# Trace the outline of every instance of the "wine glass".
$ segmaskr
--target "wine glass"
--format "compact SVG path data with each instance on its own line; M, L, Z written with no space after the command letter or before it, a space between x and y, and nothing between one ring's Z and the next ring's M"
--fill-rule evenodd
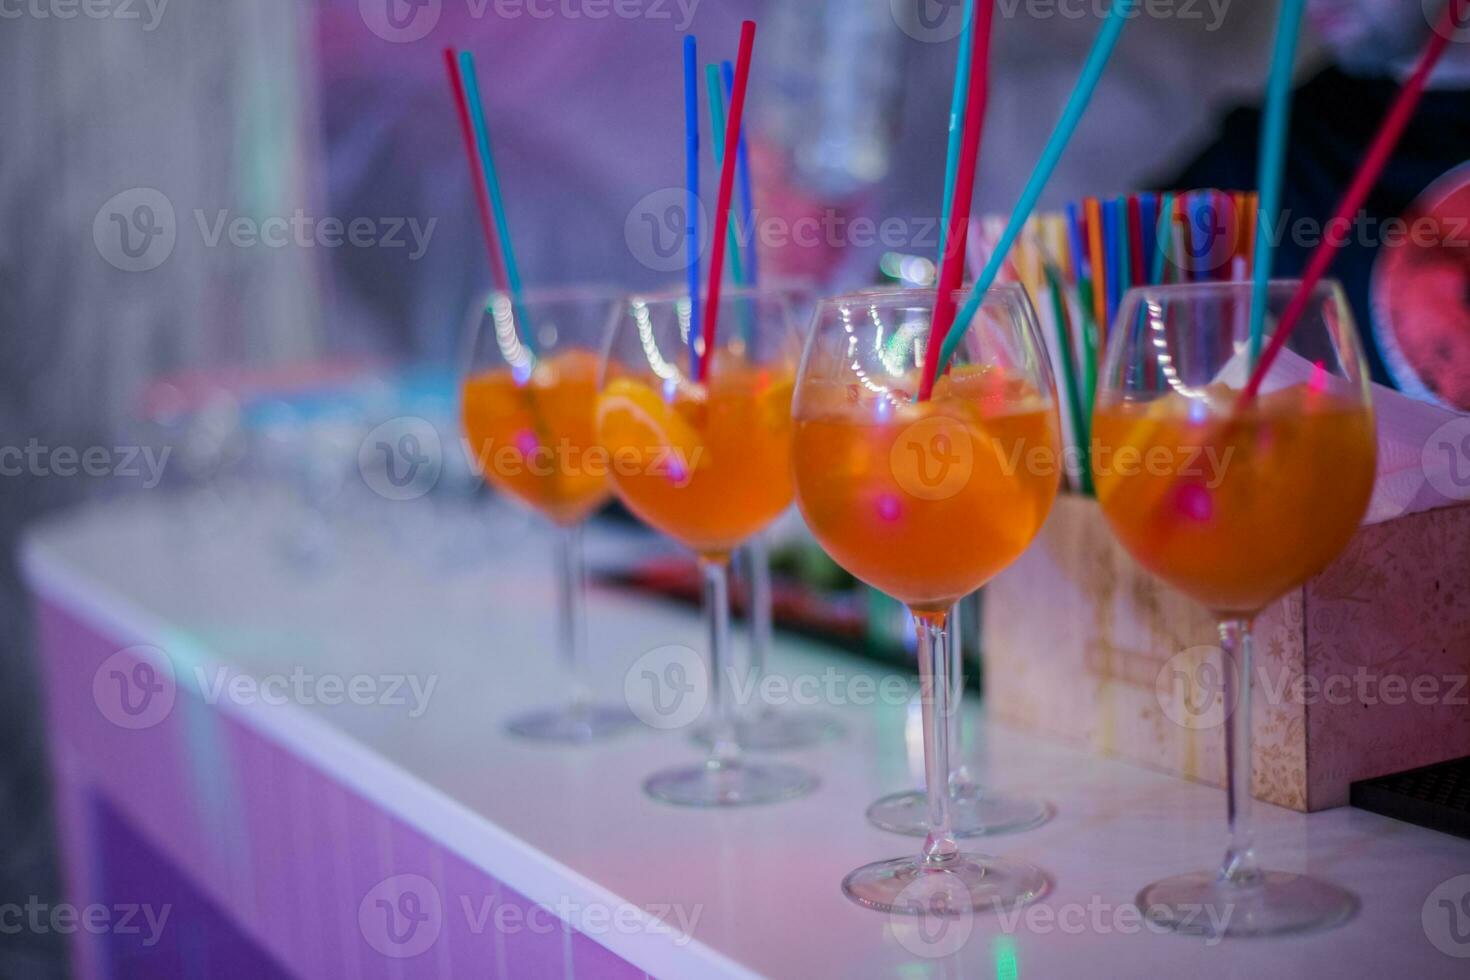
M526 293L516 297L498 291L476 307L468 332L461 397L461 415L467 452L485 481L549 521L556 530L559 645L572 685L568 704L513 719L507 726L512 733L530 739L561 742L584 742L611 735L637 723L625 706L593 703L589 684L584 615L585 581L581 537L582 523L608 499L607 468L594 439L594 409L600 342L618 293L609 287L588 286Z
M774 706L757 699L751 704L742 706L736 721L736 737L742 749L754 751L782 751L803 748L841 737L846 731L834 717L815 708ZM737 580L743 578L746 590L746 609L745 635L748 652L748 689L759 692L767 672L767 663L773 630L773 605L770 549L766 534L756 534L738 551L736 560ZM816 285L808 279L765 281L763 287L766 291L783 293L790 310L791 321L800 328L809 323L819 297ZM695 732L696 741L708 747L713 739L711 726L703 726Z
M657 773L644 784L648 794L666 803L704 807L748 805L786 799L809 792L817 782L809 773L791 766L752 763L742 760L733 690L739 675L731 660L728 582L732 554L787 510L792 500L790 403L800 345L785 294L781 290L725 289L719 300L717 341L706 350L700 324L691 322L690 303L686 295L634 296L621 304L612 324L603 361L597 405L597 436L615 463L610 476L615 493L638 518L696 553L709 632L711 695L714 703L709 758L703 764Z
M964 603L958 603L950 614L948 628L952 672L950 682L952 705L949 739L953 763L949 779L951 833L958 838L999 835L1032 829L1046 822L1053 813L1052 806L1043 800L998 793L978 783L959 754L964 741L961 706L964 691L962 610ZM866 812L869 822L880 829L908 836L926 837L930 828L926 793L921 790L908 790L885 795L870 805Z
M951 912L1025 904L1046 893L1048 877L1031 865L960 850L953 831L950 774L953 656L946 631L952 607L1018 558L1042 527L1059 487L1061 459L1054 387L1033 311L1022 289L1011 284L989 291L971 321L953 325L962 338L953 362L926 402L916 400L935 304L931 290L856 293L823 302L807 342L793 407L796 429L793 455L798 503L815 538L841 567L910 608L917 632L929 830L921 854L878 862L853 871L842 884L846 895L864 906L894 913L925 914L941 903Z
M1147 287L1128 292L1120 306L1101 376L1093 426L1094 481L1103 513L1119 540L1140 564L1206 607L1219 622L1224 701L1229 846L1221 867L1157 881L1139 895L1138 904L1152 920L1182 931L1213 936L1265 936L1332 926L1351 917L1358 903L1350 892L1313 876L1260 869L1254 851L1251 827L1251 625L1261 610L1323 569L1349 543L1367 508L1375 479L1376 439L1369 381L1351 312L1339 285L1330 281L1316 286L1300 322L1267 374L1260 395L1247 405L1240 396L1252 369L1251 283L1229 282ZM1299 287L1296 281L1274 281L1267 288L1266 338Z

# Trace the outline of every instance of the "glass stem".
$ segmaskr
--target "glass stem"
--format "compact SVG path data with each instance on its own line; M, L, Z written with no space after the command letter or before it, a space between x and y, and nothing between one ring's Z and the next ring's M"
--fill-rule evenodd
M1222 674L1224 678L1226 763L1229 836L1228 848L1220 872L1221 879L1242 887L1259 883L1260 875L1254 851L1251 817L1252 797L1252 727L1251 704L1252 650L1251 622L1246 619L1223 620L1219 627L1223 657Z
M949 776L950 791L954 795L971 784L972 778L963 760L963 719L961 708L964 690L964 672L962 639L963 625L962 611L964 600L960 600L954 607L950 615L947 632L951 669L950 684L951 698L949 740L952 764Z
M582 544L582 530L580 524L558 527L557 558L558 601L560 645L569 679L572 708L577 709L585 707L590 701L584 610L586 583Z
M926 791L930 830L924 846L923 857L927 865L943 865L957 858L958 850L951 826L951 801L949 789L951 717L953 710L952 665L950 661L946 613L915 613L924 740Z
M710 731L712 748L711 765L731 766L739 764L739 749L736 733L736 707L731 684L734 679L730 656L729 559L701 557L699 563L703 584L703 601L709 634L711 699L713 706L713 719Z
M762 536L755 536L745 548L749 588L748 600L749 604L749 681L752 690L760 691L765 676L768 650L772 634L772 606L769 552Z

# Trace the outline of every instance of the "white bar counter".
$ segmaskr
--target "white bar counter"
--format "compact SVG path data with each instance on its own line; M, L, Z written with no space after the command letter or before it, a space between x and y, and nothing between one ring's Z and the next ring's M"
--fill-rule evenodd
M915 850L920 842L869 827L863 811L877 796L916 785L903 701L823 704L848 727L844 740L779 756L820 776L817 792L792 802L720 812L658 805L639 788L652 771L699 758L686 733L640 728L595 746L552 747L519 741L502 728L508 716L559 699L549 538L517 518L473 525L458 550L485 551L482 561L447 562L411 520L349 532L329 566L309 574L283 562L280 510L257 500L225 520L196 522L179 502L157 495L73 514L34 531L24 552L27 577L42 612L42 637L72 889L91 889L84 800L103 797L288 975L647 977L905 978L946 977L1470 977L1470 949L1470 918L1448 932L1430 893L1470 867L1470 843L1348 808L1307 816L1257 803L1260 853L1269 866L1327 876L1358 894L1363 907L1345 928L1300 938L1215 942L1153 932L1131 904L1142 885L1169 874L1213 865L1223 849L1223 793L989 723L971 698L965 758L985 786L1051 800L1056 816L1039 830L970 842L977 849L1034 862L1052 875L1053 891L1029 910L954 923L943 936L917 934L913 921L863 910L842 896L838 883L855 866ZM588 612L599 692L620 701L628 668L644 653L672 643L704 648L695 611L635 595L594 588ZM136 643L161 648L175 677L176 701L162 724L135 729L104 719L105 658ZM428 878L443 922L425 948L388 949L372 935L373 887L405 873ZM812 642L778 636L772 669L849 700L868 701L881 668ZM552 944L527 952L527 924L487 921L478 890L510 889L566 919ZM591 536L593 557L647 541L597 528ZM173 767L183 803L161 813ZM143 742L177 722L175 742ZM94 948L78 951L83 965L107 954ZM204 855L222 841L231 855Z

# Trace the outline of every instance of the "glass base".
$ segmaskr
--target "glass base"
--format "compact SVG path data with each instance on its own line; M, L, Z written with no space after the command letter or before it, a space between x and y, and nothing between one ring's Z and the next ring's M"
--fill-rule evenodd
M969 852L962 852L943 866L927 865L921 857L908 857L879 862L859 868L844 879L841 889L850 899L868 908L893 914L916 915L960 915L980 911L993 911L1024 906L1044 896L1050 888L1050 881L1043 872L1029 864L984 856Z
M1043 801L1009 797L995 794L974 784L957 787L951 794L952 833L957 839L1017 832L1034 828L1046 822L1053 815L1050 805ZM865 813L869 822L883 830L914 837L926 837L929 831L927 799L923 792L911 791L885 796L871 805Z
M1138 895L1137 904L1149 920L1184 934L1213 938L1270 936L1327 929L1342 924L1354 915L1360 903L1352 893L1321 879L1279 871L1262 871L1257 882L1245 886L1222 879L1218 871L1203 871L1168 878L1148 886Z
M802 796L815 788L818 779L803 770L791 766L761 764L708 762L704 764L656 773L644 783L645 792L656 800L675 805L695 807L731 807L770 803Z
M768 752L799 749L839 738L845 733L844 727L834 719L817 711L784 711L768 708L750 717L736 720L736 742L742 749L759 752ZM694 741L707 749L712 746L711 728L702 725L694 734Z
M597 740L617 734L638 724L638 719L625 707L595 705L570 705L560 708L539 711L512 719L506 726L508 731L516 736L532 740L569 743L582 743Z

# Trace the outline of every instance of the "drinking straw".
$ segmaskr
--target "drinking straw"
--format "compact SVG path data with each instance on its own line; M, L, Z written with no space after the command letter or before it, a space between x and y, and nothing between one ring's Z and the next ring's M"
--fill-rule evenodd
M461 51L459 57L468 103L493 216L503 254L506 276L506 283L518 321L524 325L519 339L534 359L538 354L534 331L525 313L522 302L523 288L516 260L500 183L496 171L487 120L481 100L473 52Z
M1235 258L1235 226L1230 220L1229 195L1222 191L1210 190L1210 211L1214 222L1211 228L1217 229L1217 237L1225 239L1225 250L1220 258L1220 264L1214 270L1214 279L1230 280L1230 266Z
M1285 157L1290 117L1292 76L1305 0L1282 0L1268 82L1266 106L1262 123L1263 132L1258 164L1258 184L1261 197L1258 219L1260 227L1256 240L1257 256L1253 277L1252 311L1250 325L1250 364L1258 364L1261 352L1268 301L1267 289L1273 268L1274 245L1268 233L1280 210Z
M1136 0L1114 0L1107 19L1092 47L1077 83L1050 138L1010 218L996 252L975 284L969 300L956 319L960 325L970 323L999 272L1000 261L1009 250L1048 182L1080 121L1123 29L1131 18ZM950 330L944 341L939 367L947 366L962 338L964 330Z
M1249 268L1253 272L1256 261L1257 222L1259 209L1259 195L1253 192L1246 193L1246 220L1244 224L1245 250Z
M1069 245L1075 261L1072 271L1074 280L1080 282L1091 277L1087 262L1087 254L1083 244L1082 222L1076 202L1070 202L1066 205L1064 215Z
M1190 196L1191 231L1195 238L1193 251L1191 257L1193 263L1192 276L1195 281L1206 281L1214 276L1216 270L1209 264L1213 259L1216 227L1213 222L1212 204L1208 191L1193 192Z
M742 214L741 225L749 242L749 248L745 263L746 285L755 286L759 283L758 264L758 239L755 221L753 191L746 136L743 129L739 134L737 165L737 177ZM724 98L727 102L733 94L734 80L734 63L725 59L721 65L724 89Z
M1059 280L1064 286L1068 283L1080 284L1081 277L1077 259L1072 249L1069 234L1069 222L1066 214L1058 213L1051 217L1048 239L1051 250L1056 259L1056 267L1059 273ZM1064 322L1073 350L1074 361L1080 365L1087 354L1084 333L1079 324L1073 322L1072 305L1072 293L1065 291L1060 295L1065 316ZM1090 405L1084 400L1083 407L1084 413L1090 413ZM1079 377L1079 391L1085 392Z
M1101 203L1093 198L1087 198L1084 202L1086 226L1091 258L1091 283L1093 298L1093 310L1095 321L1102 336L1106 336L1108 323L1107 306L1107 273L1102 233L1103 229Z
M711 258L707 304L704 310L703 337L706 356L700 359L698 367L698 380L706 383L714 356L726 238L732 204L740 131L743 118L756 30L756 23L747 19L742 25L735 77L725 135L725 144L711 247Z
M966 115L974 37L974 0L967 1L958 54L949 118L945 176L940 229L939 249L937 261L941 267L944 261L950 215L961 149L964 119Z
M976 33L971 46L964 125L952 201L948 210L949 216L946 240L954 245L946 249L938 279L937 293L917 400L928 401L938 376L941 342L947 337L954 322L955 294L962 284L964 263L962 236L970 222L976 169L988 100L988 61L994 5L993 0L971 0L970 11L976 21ZM998 271L1015 240L997 246L989 261ZM980 304L975 303L970 311L971 318Z
M1138 195L1130 195L1126 200L1126 217L1129 248L1129 285L1134 288L1143 284L1145 256L1143 238L1142 209Z
M978 257L982 254L984 243L984 228L982 219L973 219L968 227L966 237L967 246L966 263L972 278L979 273L983 261ZM934 283L937 289L938 274L941 268L936 265Z
M1119 283L1120 258L1118 244L1118 229L1117 202L1113 200L1102 201L1102 242L1106 274L1105 283L1105 310L1107 323L1111 326L1114 320L1120 300Z
M485 182L483 178L483 169L464 83L454 49L446 46L443 53L470 168L471 183L474 189L488 257L492 282L495 288L503 291L508 288L504 262L501 252Z
M1159 195L1152 193L1140 195L1139 204L1139 222L1142 240L1140 251L1141 269L1142 277L1138 285L1154 282L1152 276L1159 244L1158 213Z
M1078 380L1076 361L1070 336L1071 330L1062 296L1061 276L1048 262L1043 268L1057 335L1056 339L1063 367L1063 383L1081 463L1080 479L1083 492L1092 495L1088 447L1090 435L1083 406L1083 389Z
M724 156L724 141L726 134L725 101L724 90L718 66L711 64L706 66L706 80L711 118L712 143L714 148L714 159L717 166L723 165ZM738 222L731 220L727 235L732 277L737 286L750 285L741 251ZM753 349L755 328L753 312L748 302L740 302L739 307L741 331L748 348Z
M726 133L726 125L723 89L718 66L711 64L706 66L706 82L710 113L715 166L722 166L724 158L724 141ZM745 271L739 244L739 229L733 220L729 225L727 234L732 277L737 285L746 285Z
M1158 209L1161 223L1158 233L1158 241L1157 248L1153 256L1153 265L1150 278L1151 285L1163 284L1168 255L1171 248L1171 239L1173 230L1174 196L1173 192L1164 192Z
M1186 282L1187 267L1190 263L1189 257L1192 247L1188 213L1188 193L1182 193L1176 198L1174 220L1177 231L1174 241L1175 247L1173 253L1174 279L1176 283Z
M1421 99L1430 75L1445 51L1449 42L1470 13L1470 0L1451 0L1416 67L1397 97L1331 221L1327 225L1329 232L1311 257L1298 289L1278 322L1269 347L1259 361L1241 396L1242 407L1254 399L1271 364L1283 348L1300 319L1316 286L1330 268L1333 259L1346 240L1346 232L1337 233L1334 229L1347 228L1381 175Z
M1070 247L1069 226L1067 216L1060 211L1049 217L1047 238L1048 246L1063 277L1064 284L1077 278L1072 252Z
M689 295L691 329L688 343L692 377L701 377L701 356L693 333L700 321L700 280L700 190L699 133L697 68L697 41L695 35L685 35L683 48L686 172L686 247L687 251L686 278Z
M1114 229L1117 264L1115 275L1115 290L1117 298L1117 304L1110 314L1115 321L1124 297L1131 285L1133 261L1128 222L1128 210L1126 198L1118 198L1114 203L1115 218Z

